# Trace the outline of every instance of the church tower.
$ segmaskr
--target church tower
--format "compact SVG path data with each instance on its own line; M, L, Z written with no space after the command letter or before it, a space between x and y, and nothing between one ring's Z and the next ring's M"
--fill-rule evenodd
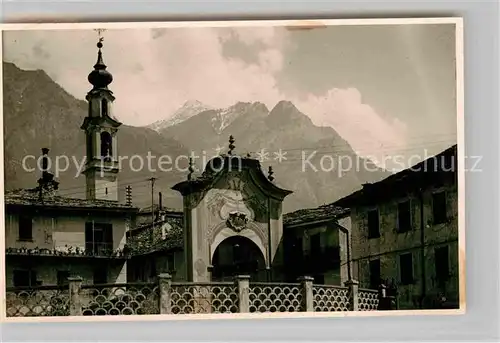
M94 70L88 75L88 80L93 87L86 95L86 99L88 102L88 114L80 128L85 131L86 138L86 163L84 173L86 177L86 197L90 200L101 200L118 201L118 175L119 169L116 134L121 123L114 118L113 113L113 103L115 99L111 91L107 87L113 80L111 73L105 69L108 67L104 64L101 50L103 45L101 37L97 43L98 53L97 61L94 66Z

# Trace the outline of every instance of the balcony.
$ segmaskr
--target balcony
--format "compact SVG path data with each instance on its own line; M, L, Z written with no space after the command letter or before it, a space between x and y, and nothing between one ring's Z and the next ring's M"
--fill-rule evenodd
M93 255L102 256L106 256L112 254L113 250L113 243L109 242L97 242L93 241L95 242L86 242L85 245L85 250L91 254Z
M128 249L113 249L113 244L106 242L85 242L85 248L68 246L57 246L51 249L47 248L39 248L37 247L28 249L24 247L20 248L6 248L6 255L15 256L41 256L64 257L96 258L128 259L130 257Z

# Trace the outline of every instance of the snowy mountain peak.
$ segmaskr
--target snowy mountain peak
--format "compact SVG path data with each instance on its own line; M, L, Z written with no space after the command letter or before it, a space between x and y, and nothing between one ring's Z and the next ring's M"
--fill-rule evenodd
M171 116L169 118L160 120L153 123L147 127L156 131L160 131L168 127L175 125L188 119L202 112L213 109L211 107L204 104L197 100L188 100Z

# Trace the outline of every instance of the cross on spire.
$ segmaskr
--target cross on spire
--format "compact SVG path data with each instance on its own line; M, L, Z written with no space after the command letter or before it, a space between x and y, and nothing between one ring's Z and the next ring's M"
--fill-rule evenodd
M105 29L99 28L94 30L98 33L99 41L101 41L103 39L102 34L102 33L106 31Z
M98 40L97 47L99 48L99 52L101 48L102 48L103 44L104 37L103 37L102 33L106 31L105 29L99 28L100 29L95 29L98 35Z

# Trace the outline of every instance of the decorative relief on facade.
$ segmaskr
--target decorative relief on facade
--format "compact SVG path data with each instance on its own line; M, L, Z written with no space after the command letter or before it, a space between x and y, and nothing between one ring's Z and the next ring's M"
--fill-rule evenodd
M205 275L206 269L206 265L203 259L197 259L195 263L194 264L194 268L198 276L201 277Z
M230 212L228 217L226 221L226 225L233 230L238 233L245 229L249 221L249 219L245 213L240 212L236 211L232 211L234 212Z
M219 217L221 208L223 207L226 201L225 200L223 196L219 193L216 193L212 198L207 200L208 204L207 206L209 210L212 217Z
M231 190L242 192L243 192L245 187L246 183L238 177L234 176L233 176L228 179L228 188Z
M253 210L255 214L254 213L254 218L257 219L267 218L268 208L267 202L265 198L262 198L255 194L254 194L243 199L243 202L249 205Z

